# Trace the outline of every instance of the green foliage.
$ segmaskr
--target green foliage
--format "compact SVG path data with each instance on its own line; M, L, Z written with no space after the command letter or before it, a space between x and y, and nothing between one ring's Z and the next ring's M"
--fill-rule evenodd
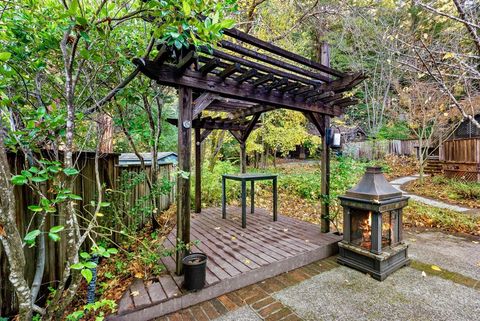
M113 300L108 300L104 299L96 302L84 305L82 309L76 311L66 316L66 321L78 321L84 318L89 317L89 319L95 315L95 321L100 321L104 320L105 312L114 313L117 306L116 302Z
M221 176L224 174L231 174L239 172L239 168L230 162L226 161L216 163L212 171L206 170L209 166L204 166L205 170L202 171L202 203L209 205L219 205L221 202L222 189L221 182ZM227 184L226 188L227 192L227 198L232 199L238 196L240 192L239 184ZM194 196L192 193L192 200Z
M159 1L157 5L152 6L153 8L157 7L158 17L159 26L155 32L156 35L169 45L179 49L186 48L192 45L206 45L210 46L221 38L223 29L230 28L235 24L234 20L227 18L228 14L237 10L236 0L219 1L209 0L198 1L196 0L184 0L180 1L170 0L165 1ZM157 1L148 1L154 3Z
M74 270L80 270L81 274L89 284L92 279L93 275L91 270L97 267L96 263L90 260L93 256L100 257L109 258L110 256L118 253L118 250L115 248L109 248L107 249L101 246L93 246L91 249L91 253L83 252L80 253L80 257L85 260L72 265L69 267Z
M475 182L471 182L463 181L455 179L450 179L440 175L432 177L432 182L437 185L443 186L444 188L448 190L448 197L454 200L460 199L471 200L480 200L480 184Z
M406 224L414 226L440 228L452 232L460 232L472 234L478 234L480 231L480 218L472 215L459 215L457 212L446 209L437 208L413 201L409 201L409 205L404 209Z
M138 173L130 171L122 171L120 176L118 188L116 190L108 189L106 196L107 200L110 205L109 212L113 213L109 218L118 224L123 227L125 233L136 233L141 226L143 218L148 217L159 210L154 205L154 198L158 198L162 195L167 195L171 192L174 182L169 180L166 176L160 178L157 183L152 185L152 190L139 198L136 192L137 187L141 185L146 185L147 175L145 172L141 171ZM128 217L131 223L127 226L124 221Z
M292 194L313 202L325 200L321 193L321 169L319 164L314 165L306 166L304 170L297 168L291 172L287 170L278 168L270 168L258 170L250 169L251 172L274 173L279 174L278 183L278 187L287 193ZM331 165L331 172L336 174L331 175L330 187L331 189L331 198L334 199L356 184L367 166L371 165L371 163L358 161L351 158L341 157L337 157L332 160ZM207 171L203 171L202 176L202 201L209 206L212 205L219 205L221 200L221 174L227 174L238 173L238 167L234 166L229 162L217 162L212 172ZM227 198L230 199L239 197L240 189L238 184L227 184ZM271 188L271 183L259 182L256 185Z
M283 156L287 156L289 152L296 150L297 146L304 146L314 153L318 148L320 144L320 138L308 131L307 122L306 118L299 112L288 110L275 110L264 115L262 121L262 127L252 132L247 142L247 153L253 155L255 152L260 153L265 152L265 149L272 153L279 153Z
M396 139L402 140L411 139L412 135L410 128L406 122L392 122L381 127L376 136L376 138L381 139L387 139L385 140Z

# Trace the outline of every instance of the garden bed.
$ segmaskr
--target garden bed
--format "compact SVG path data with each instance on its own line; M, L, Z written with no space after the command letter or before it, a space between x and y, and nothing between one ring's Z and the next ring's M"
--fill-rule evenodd
M404 190L414 194L446 202L451 204L458 205L475 209L480 209L480 184L477 183L467 182L446 178L442 176L424 177L424 183L422 184L417 180L408 183L403 186Z

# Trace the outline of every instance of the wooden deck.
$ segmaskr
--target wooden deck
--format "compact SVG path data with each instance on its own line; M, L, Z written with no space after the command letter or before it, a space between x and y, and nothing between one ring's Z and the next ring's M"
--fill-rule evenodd
M120 301L117 315L108 317L108 320L122 321L133 320L149 320L210 299L330 256L338 252L337 242L341 240L341 236L320 233L320 226L280 215L277 222L273 222L272 217L266 210L256 209L256 213L247 215L247 228L241 229L241 209L236 207L227 207L227 219L222 219L221 208L211 208L203 210L201 214L192 215L191 228L191 239L201 241L193 250L208 254L206 288L197 292L187 292L181 289L183 278L173 274L175 270L175 262L173 257L162 259L169 273L154 281L135 280ZM173 231L165 242L165 247L172 248L175 242L175 231Z

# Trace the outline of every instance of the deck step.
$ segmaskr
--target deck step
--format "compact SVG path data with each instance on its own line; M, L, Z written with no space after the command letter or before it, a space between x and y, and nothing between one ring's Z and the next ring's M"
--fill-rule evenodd
M175 265L174 258L168 258L166 266L168 273L160 277L158 282L135 280L119 302L119 309L116 315L109 316L107 320L112 321L143 320L147 321L211 299L328 257L338 253L338 243L342 238L337 235L320 233L319 226L314 224L279 215L278 222L273 222L271 213L263 209L256 209L255 214L248 214L247 228L241 229L241 208L229 207L227 211L227 219L221 219L221 208L211 208L203 210L201 214L193 216L191 222L191 240L201 240L194 250L203 252L208 254L207 268L211 280L202 291L187 293L180 288L182 279L171 274ZM166 240L164 246L171 247L175 237L175 228Z

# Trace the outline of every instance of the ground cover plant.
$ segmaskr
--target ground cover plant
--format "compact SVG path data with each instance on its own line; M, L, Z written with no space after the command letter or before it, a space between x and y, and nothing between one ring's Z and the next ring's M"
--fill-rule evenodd
M312 223L319 224L321 218L320 207L322 200L320 174L320 163L317 159L308 161L282 162L277 166L264 169L249 168L248 172L265 172L278 174L279 212L284 215L304 220ZM409 157L401 157L389 155L382 162L369 162L342 157L333 158L331 164L331 194L330 203L331 219L333 231L337 230L341 231L342 225L342 210L337 198L357 183L363 174L367 166L381 165L388 180L416 173L416 160ZM459 232L477 235L480 227L480 219L448 210L444 210L411 201L405 210L405 225L413 227L423 227L436 228L451 232ZM202 207L221 206L221 175L225 173L238 173L238 167L230 162L218 161L212 172L204 171L202 177L203 190L205 194L202 199ZM255 201L257 206L270 209L272 205L272 199L271 182L260 182L256 183L256 197ZM229 183L227 187L227 199L230 205L239 206L240 188L239 184ZM467 194L458 194L465 202L465 197L473 194L479 184L470 184L447 180L451 184ZM432 188L427 186L431 178L427 177L425 189ZM478 198L471 198L469 202L477 202ZM440 181L439 177L433 180ZM436 193L434 188L432 195Z
M321 202L328 201L330 205L332 228L341 229L342 214L337 197L343 194L357 183L364 173L367 166L381 166L387 178L390 179L414 173L416 164L411 158L407 157L388 156L384 161L364 161L346 157L332 157L331 164L330 199L326 200L321 193L321 169L319 160L287 162L281 162L275 167L271 166L263 169L248 168L248 172L274 173L278 175L279 210L281 214L320 224L320 212ZM221 206L221 174L227 174L238 173L239 169L237 165L227 161L217 161L212 171L202 171L202 207ZM271 208L272 197L271 182L258 181L256 185L256 204L260 207ZM240 185L229 181L227 185L227 201L232 205L239 205Z
M423 184L417 181L408 182L405 186L405 190L416 194L435 199L476 209L480 209L480 184L475 182L470 182L457 179L450 179L441 175L437 175L432 177L426 177Z
M446 209L437 208L410 200L408 205L404 210L404 224L409 227L430 228L439 229L451 233L461 233L475 235L480 235L480 216L460 213Z

